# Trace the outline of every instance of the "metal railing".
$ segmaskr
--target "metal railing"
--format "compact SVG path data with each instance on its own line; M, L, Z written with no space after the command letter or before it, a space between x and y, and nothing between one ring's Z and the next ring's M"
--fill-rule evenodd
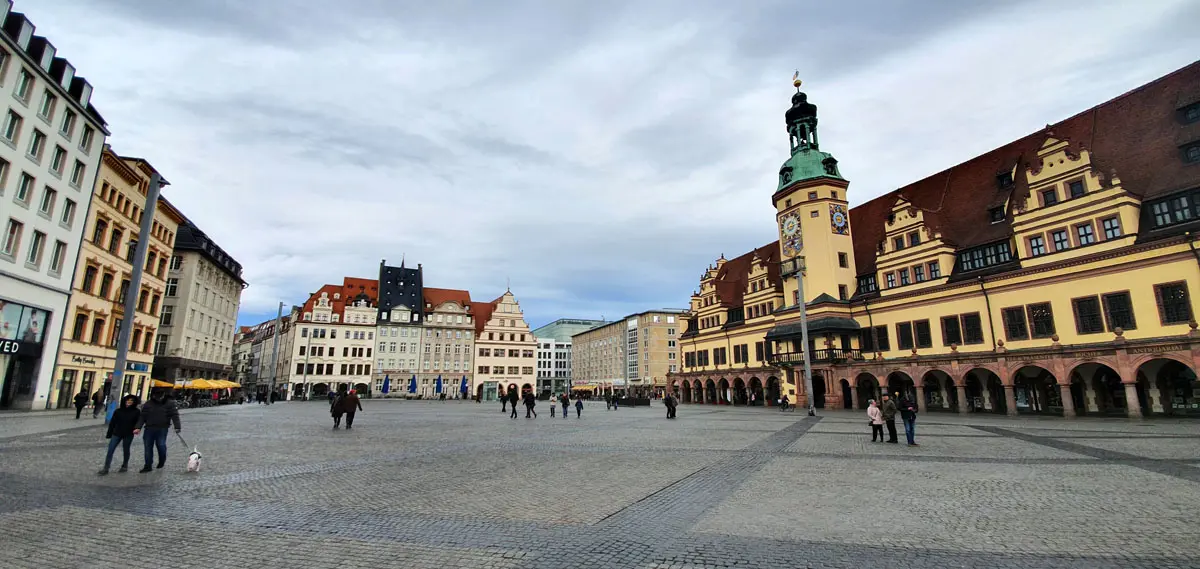
M843 363L852 359L862 359L861 350L857 349L818 349L812 351L811 362L832 363ZM770 358L770 362L774 364L803 365L803 351L788 351L773 353Z

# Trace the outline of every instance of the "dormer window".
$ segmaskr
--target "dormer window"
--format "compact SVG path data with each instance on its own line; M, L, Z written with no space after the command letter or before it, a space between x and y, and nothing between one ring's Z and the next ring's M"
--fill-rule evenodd
M1189 105L1180 109L1180 117L1184 125L1185 124L1189 124L1197 122L1200 122L1200 101Z
M905 243L903 237L895 237L893 240L893 250L898 251L904 249Z
M1082 197L1086 193L1086 189L1083 180L1076 180L1068 183L1068 191L1071 198L1075 198Z
M915 232L908 233L908 241L909 247L915 247L921 243L919 232Z
M1005 217L1004 209L1001 207L993 207L988 210L989 219L991 223L998 223L1004 221Z
M1053 189L1041 191L1042 205L1046 207L1054 205L1058 203L1058 198L1057 191Z
M997 175L997 184L999 188L1004 189L1008 188L1012 186L1014 182L1013 177L1011 172L1004 172Z

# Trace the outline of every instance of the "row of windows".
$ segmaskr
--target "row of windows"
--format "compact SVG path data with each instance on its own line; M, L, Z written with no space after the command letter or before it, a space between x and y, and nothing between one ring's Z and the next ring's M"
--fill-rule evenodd
M941 277L940 264L936 261L931 261L926 263L900 269L885 273L885 282L888 289L927 281ZM873 275L868 284L871 291L875 290L875 281ZM860 288L863 282L860 277Z
M479 348L479 356L484 357L505 357L505 349L499 348L494 349L486 348ZM535 355L533 350L529 350L507 349L507 357L514 358L522 357L525 358L533 358Z
M27 209L32 205L32 199L37 183L37 179L27 173L22 172L19 178L13 198L13 202ZM55 215L54 210L58 200L58 192L46 184L43 188L41 197L38 201L37 214L46 219L53 219ZM76 201L64 197L63 204L65 205L57 217L60 225L66 229L72 229L78 208ZM10 165L7 161L0 159L0 196L4 195L7 188Z
M22 116L10 108L0 129L0 137L14 148L21 143L20 137L24 121ZM37 128L33 128L30 137L29 143L25 150L26 158L37 164L41 164L47 147L50 143L47 135ZM68 151L60 145L54 145L49 166L49 172L52 176L61 180L65 172L68 156ZM86 175L86 165L81 161L77 159L73 163L68 181L71 186L80 190Z
M478 366L478 374L501 374L516 375L520 374L527 375L531 375L535 372L532 366Z
M37 82L36 75L24 66L20 66L13 94L16 99L27 107L32 100ZM36 111L39 117L52 124L58 107L58 98L47 83L44 89ZM58 129L59 133L68 141L73 138L78 117L75 112L68 107L64 111L62 120ZM84 153L90 153L92 142L95 136L95 130L91 127L85 125L79 147ZM4 84L4 79L9 67L9 61L15 61L7 50L0 49L0 84Z
M323 339L328 336L331 340L338 338L337 329L313 328L311 337L315 339ZM347 339L358 339L373 340L374 335L373 331L352 331L345 331L344 337ZM309 327L301 327L301 337L309 337Z
M1135 330L1137 325L1129 291L1123 291L1072 299L1072 308L1077 332L1082 335L1116 331L1117 327L1126 330ZM1012 341L1050 337L1056 333L1051 303L1040 303L1019 307L1011 307L1001 310L1006 339ZM1183 324L1192 321L1192 312L1189 294L1186 284L1181 282L1154 285L1154 291L1161 325Z
M1038 196L1040 201L1040 205L1044 207L1055 205L1061 203L1058 184L1053 186L1039 191ZM1064 193L1067 200L1081 197L1086 194L1086 187L1082 179L1078 179L1067 182L1064 189Z
M709 350L700 350L684 353L685 368L704 367L709 365ZM750 364L748 344L732 345L734 356L734 364ZM756 361L760 362L771 357L771 346L769 342L755 342L755 351ZM725 347L712 349L712 364L717 366L728 364ZM669 353L669 359L675 359L675 353Z
M499 333L498 341L515 341L526 342L526 334L504 333ZM488 332L488 341L497 341L496 333Z
M369 358L372 356L372 348L352 347L343 347L342 357ZM307 350L307 355L314 357L325 357L327 353L329 357L336 357L336 347L314 346ZM302 345L299 348L299 355L303 356L306 355L306 346Z
M0 257L12 262L16 262L20 253L25 226L22 222L9 218L0 248ZM46 233L34 229L24 255L25 267L31 270L40 271L49 239ZM61 276L67 253L67 246L65 242L56 240L53 245L49 256L48 273L53 276Z
M1073 226L1069 232L1066 228L1054 229L1041 234L1028 237L1026 243L1030 256L1035 257L1043 255L1049 252L1059 252L1075 247L1090 245L1097 242L1096 235L1092 221ZM1119 219L1115 216L1101 219L1100 221L1105 241L1123 236Z
M77 313L73 324L70 337L72 341L103 346L116 347L119 339L120 328L123 324L123 319L115 319L112 323L111 329L107 327L107 319L100 317L90 319L87 313ZM150 343L154 333L153 328L143 335L143 329L135 328L131 336L130 350L137 352L150 353ZM89 335L89 319L92 321ZM107 343L105 343L105 336L107 332Z
M767 315L772 313L774 308L774 301L769 301L765 303L761 303L748 307L747 310L749 314L749 318L756 318Z
M984 340L981 316L977 312L941 317L943 346L981 344ZM932 337L929 319L895 324L897 339L897 350L910 350L914 348L932 348ZM863 352L886 352L891 350L888 326L876 326L872 328L865 328L860 331L860 345Z
M298 363L296 366L296 375L352 375L357 376L370 375L371 371L371 364L340 364L340 373L334 374L336 364L329 363L327 364Z

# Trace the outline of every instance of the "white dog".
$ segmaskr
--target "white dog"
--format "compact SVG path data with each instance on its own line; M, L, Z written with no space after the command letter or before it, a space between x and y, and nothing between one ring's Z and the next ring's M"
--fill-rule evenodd
M202 456L196 448L189 454L187 462L187 472L199 472L201 467Z

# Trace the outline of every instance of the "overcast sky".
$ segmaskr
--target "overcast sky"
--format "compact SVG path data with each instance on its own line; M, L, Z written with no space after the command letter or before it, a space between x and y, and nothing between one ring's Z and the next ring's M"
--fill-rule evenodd
M596 1L190 0L16 0L16 4L96 88L93 101L109 123L115 152L147 158L172 182L165 195L246 267L241 323L273 317L277 301L299 304L322 285L350 276L376 278L380 259L424 264L426 286L468 289L477 301L501 295L508 279L533 326L562 317L614 317L657 307L686 307L703 269L721 253L730 258L776 238L770 196L789 147L783 121L796 68L819 111L821 148L837 156L855 205L1031 132L1192 62L1200 52L1200 4L1193 0L992 2L796 1Z

